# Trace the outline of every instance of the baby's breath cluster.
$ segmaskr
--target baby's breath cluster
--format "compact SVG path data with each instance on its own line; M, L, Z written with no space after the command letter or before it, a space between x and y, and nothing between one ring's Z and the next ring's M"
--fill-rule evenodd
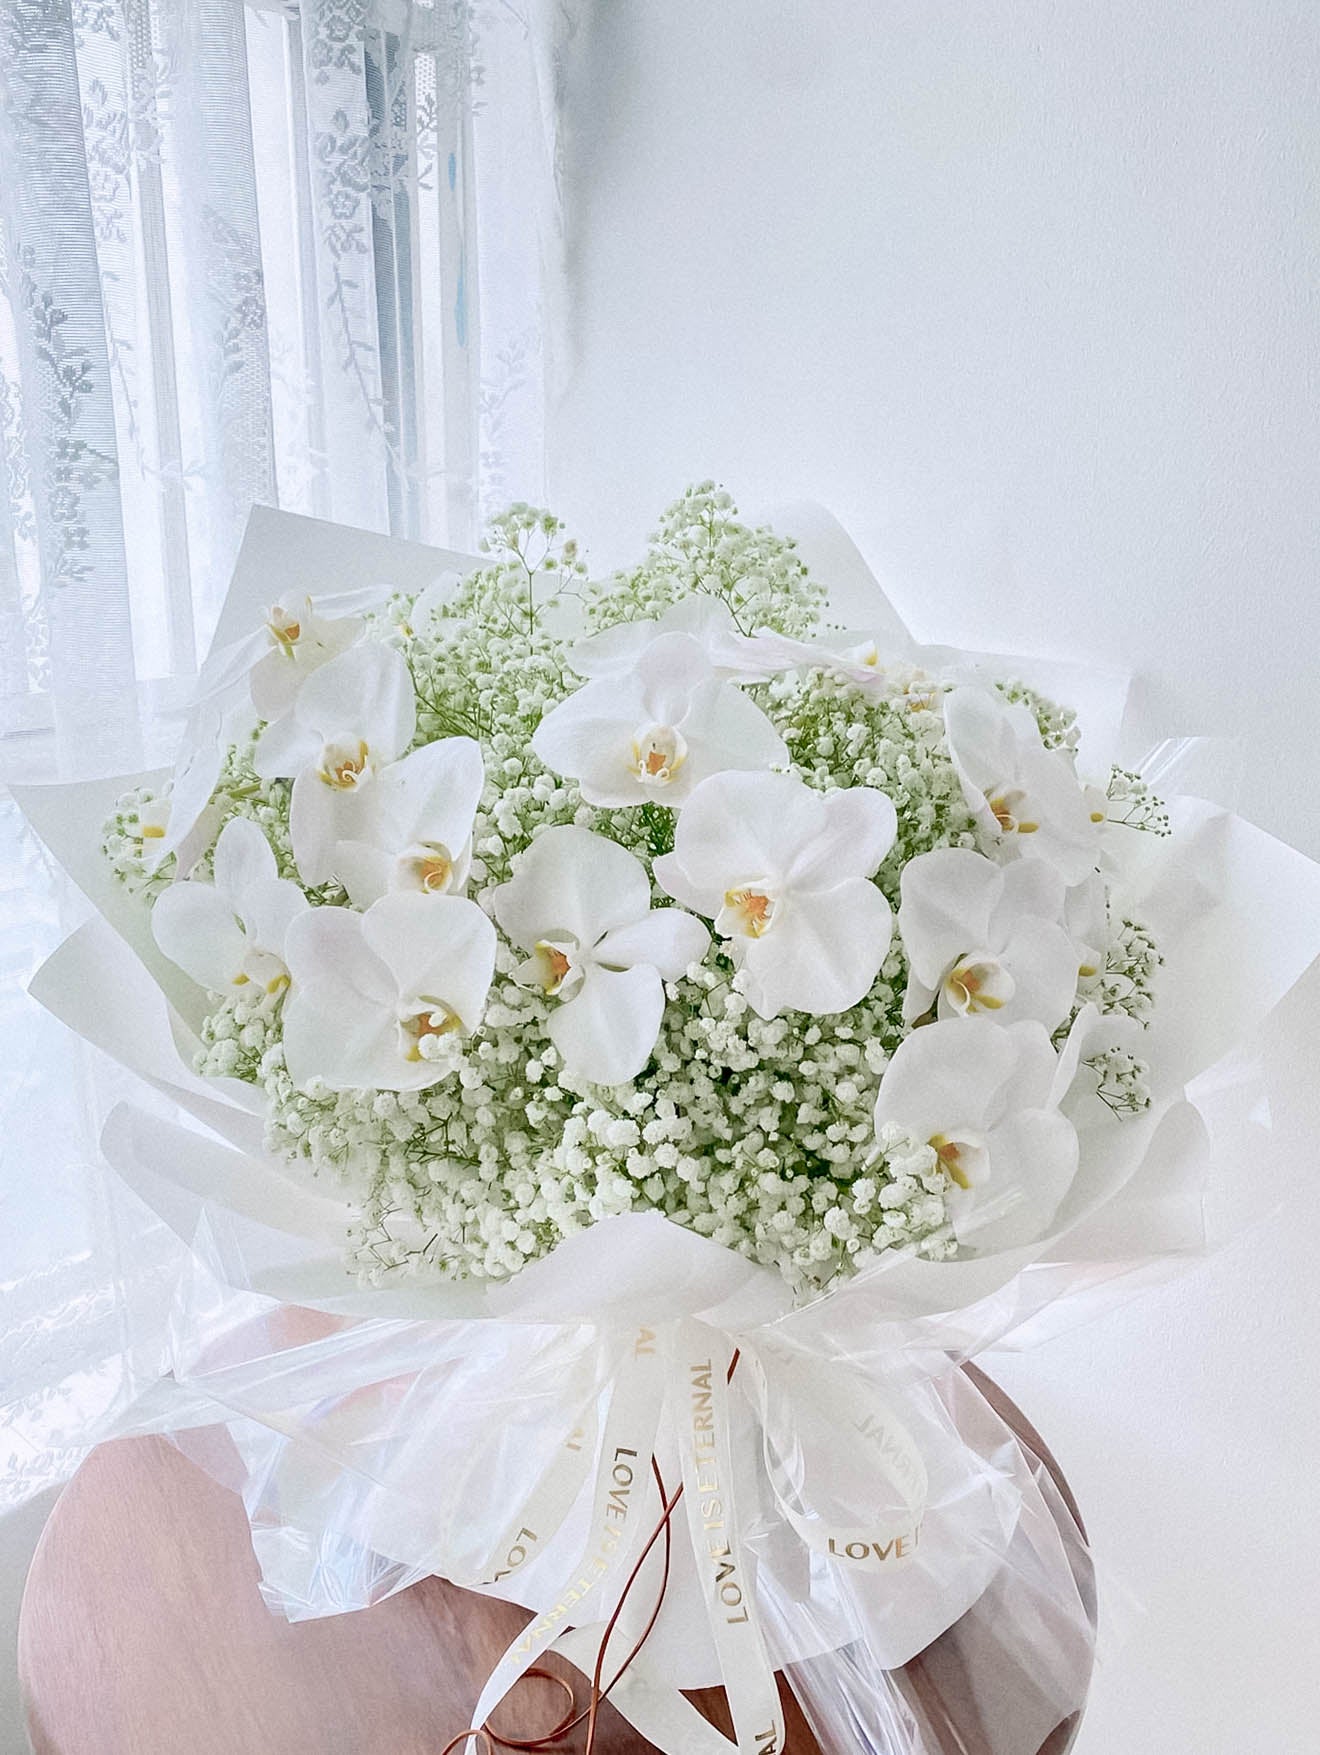
M825 588L808 573L792 541L764 527L752 529L739 522L732 497L709 480L691 488L664 513L644 562L637 568L614 575L587 606L588 625L602 629L624 620L653 619L694 593L720 599L730 609L736 626L745 634L768 628L799 639L813 633L825 608Z

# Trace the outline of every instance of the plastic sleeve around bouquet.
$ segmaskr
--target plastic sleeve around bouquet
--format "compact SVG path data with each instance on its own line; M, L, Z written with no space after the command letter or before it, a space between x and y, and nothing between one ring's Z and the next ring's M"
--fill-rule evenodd
M262 1109L251 1088L191 1071L200 1007L156 951L143 918L99 877L95 824L122 781L23 793L30 820L100 911L47 964L32 991L58 1016L184 1112L184 1124L122 1104L107 1119L101 1146L132 1215L131 1372L66 1446L133 1431L166 1431L245 1499L268 1603L292 1620L365 1607L431 1573L529 1606L534 1617L494 1674L472 1718L479 1724L514 1679L552 1645L590 1671L606 1624L661 1512L649 1458L670 1490L687 1488L673 1521L670 1584L651 1636L610 1696L651 1740L669 1750L729 1749L677 1690L725 1683L740 1749L783 1748L773 1672L785 1668L828 1747L923 1755L961 1746L938 1721L938 1667L952 1664L975 1702L986 1755L1028 1755L1082 1702L1092 1649L1093 1604L1082 1540L1050 1477L957 1366L989 1345L1075 1320L1206 1246L1202 1199L1268 1124L1269 1050L1259 1028L1320 949L1320 871L1218 805L1176 800L1168 839L1150 838L1127 880L1166 950L1166 988L1146 1042L1154 1099L1146 1117L1083 1134L1079 1174L1047 1233L1015 1250L941 1263L894 1251L844 1285L796 1309L779 1277L652 1214L602 1220L505 1284L361 1286L341 1262L353 1208L299 1180L264 1150ZM1015 659L998 667L1086 704L1090 762L1110 760L1119 731L1122 690L1088 672L1049 673ZM659 1561L654 1547L623 1607L610 1651L628 1651L650 1616ZM995 661L917 648L873 596L904 656L978 673ZM838 527L827 527L826 573L873 593ZM262 570L249 564L238 577L225 624L235 629ZM417 551L405 551L403 578L424 575ZM337 558L354 585L351 540ZM1003 1674L1023 1679L1007 1701Z

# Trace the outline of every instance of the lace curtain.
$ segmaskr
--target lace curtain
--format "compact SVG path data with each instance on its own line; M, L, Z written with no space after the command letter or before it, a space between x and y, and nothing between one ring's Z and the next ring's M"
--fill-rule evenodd
M0 729L94 726L99 707L143 679L192 670L210 635L248 508L255 501L424 540L467 547L492 508L541 493L543 409L557 232L553 78L566 15L556 0L262 0L0 0L0 713Z

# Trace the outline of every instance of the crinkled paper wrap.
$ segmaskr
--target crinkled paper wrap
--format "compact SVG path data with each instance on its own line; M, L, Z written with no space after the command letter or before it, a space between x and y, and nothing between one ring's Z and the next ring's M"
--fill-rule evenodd
M1076 1320L1159 1265L1203 1251L1202 1195L1266 1142L1270 1072L1261 1026L1320 950L1320 867L1225 810L1189 797L1170 801L1171 837L1142 836L1120 901L1153 929L1165 958L1155 1019L1141 1050L1151 1064L1154 1102L1145 1117L1083 1129L1080 1173L1045 1237L1009 1254L941 1263L898 1254L798 1309L777 1275L651 1214L604 1220L504 1285L361 1287L340 1260L350 1205L263 1152L262 1098L250 1087L192 1072L202 997L154 949L145 909L113 886L99 855L99 824L129 778L16 790L33 827L98 909L43 967L31 991L56 1015L178 1107L177 1122L120 1104L101 1135L105 1160L156 1218L153 1294L137 1307L131 1394L85 1438L165 1430L244 1496L268 1602L294 1620L360 1608L431 1573L526 1604L535 1616L477 1705L477 1724L520 1670L551 1644L590 1669L601 1627L658 1512L651 1453L670 1491L683 1480L669 1593L644 1652L611 1697L654 1740L671 1749L730 1748L674 1691L726 1682L741 1748L774 1748L756 1728L771 1671L789 1664L805 1695L862 1687L897 1752L924 1748L876 1674L904 1664L955 1622L984 1662L1013 1638L1038 1647L1040 1737L1085 1693L1092 1629L1047 1480L957 1366L983 1348ZM816 510L785 519L847 618L876 631L895 658L946 671L1018 677L1080 710L1083 770L1102 775L1121 746L1124 681L1086 669L916 647L839 527ZM304 520L255 513L220 632L233 639L288 580L332 592L376 583L383 545ZM392 582L411 589L464 558L393 544ZM653 1589L628 1599L619 1639L644 1625ZM1014 1732L990 1733L994 1755L1026 1751L1020 1714ZM1005 1632L1008 1600L1032 1605L1020 1630ZM1166 749L1162 785L1178 773Z

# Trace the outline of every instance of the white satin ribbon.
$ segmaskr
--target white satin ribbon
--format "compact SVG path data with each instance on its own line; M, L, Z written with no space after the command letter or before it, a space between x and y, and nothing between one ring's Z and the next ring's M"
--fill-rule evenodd
M650 1463L663 1395L662 1363L652 1330L639 1328L615 1378L600 1451L588 1540L574 1570L502 1656L482 1690L473 1723L482 1726L510 1688L580 1615L582 1607L598 1599L603 1586L629 1560L645 1533Z

